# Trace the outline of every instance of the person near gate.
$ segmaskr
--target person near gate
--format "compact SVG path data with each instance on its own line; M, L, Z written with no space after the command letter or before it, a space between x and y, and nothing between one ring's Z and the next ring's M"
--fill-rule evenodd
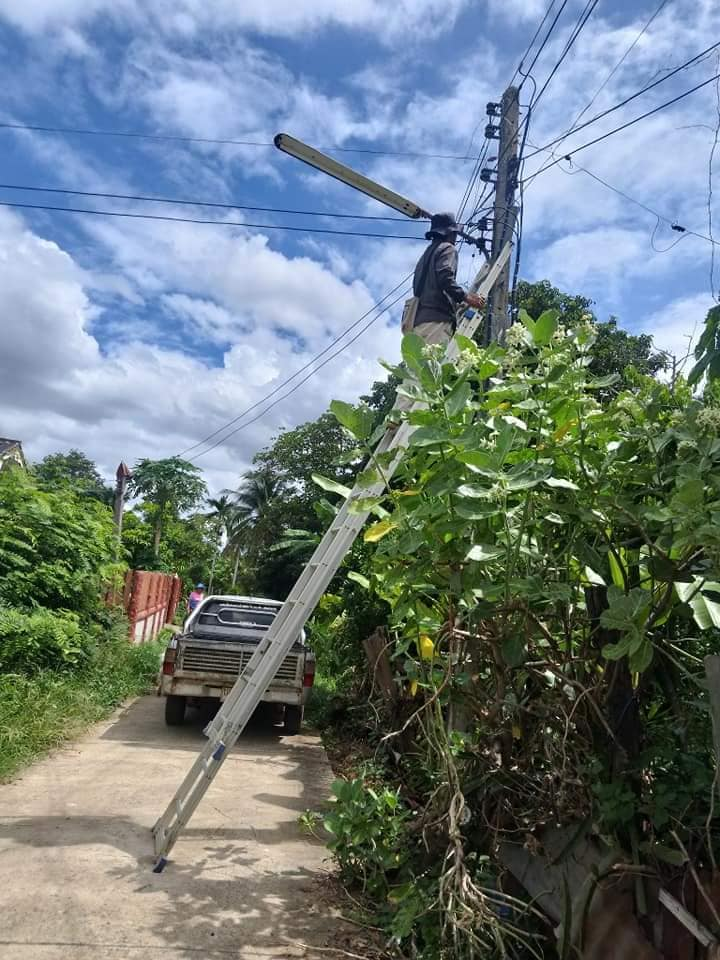
M485 299L465 290L457 282L458 253L455 246L460 228L451 212L432 215L429 231L425 235L430 242L416 265L413 282L413 293L418 302L411 330L430 344L447 343L455 333L455 312L462 303L479 310L485 306Z
M193 590L189 594L186 607L189 615L197 606L204 598L205 585L202 583L198 583Z

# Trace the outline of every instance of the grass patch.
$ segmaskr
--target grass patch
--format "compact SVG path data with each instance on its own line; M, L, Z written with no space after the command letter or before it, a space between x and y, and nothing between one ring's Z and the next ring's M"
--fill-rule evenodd
M30 676L19 674L0 674L0 781L8 779L21 768L54 748L76 737L93 723L109 715L116 706L126 698L148 691L157 676L163 644L159 642L135 646L123 639L116 638L98 643L89 665L77 672L46 671Z

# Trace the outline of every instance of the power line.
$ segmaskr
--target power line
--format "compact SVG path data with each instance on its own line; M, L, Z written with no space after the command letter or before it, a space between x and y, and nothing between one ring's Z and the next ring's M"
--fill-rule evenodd
M163 134L152 134L130 131L119 131L78 128L61 127L15 122L0 122L0 129L6 129L67 135L74 135L136 139L163 142L191 143L266 148L274 147L273 141L194 137ZM467 162L473 160L474 156L403 151L379 150L368 148L354 148L335 146L318 148L326 151L412 158L453 160Z
M227 203L223 202L141 195L135 195L95 191L86 191L64 188L29 185L0 183L0 189L32 192L51 193L84 197L168 204L182 206L200 206L231 210L240 209L256 212L261 212L358 220L398 222L408 223L408 217L396 217L277 208L279 207L249 205L241 203Z
M559 157L557 161L567 160L576 168L576 172L582 172L619 196L643 210L658 220L667 224L674 230L682 234L696 237L716 245L720 245L720 241L715 240L709 236L687 228L681 225L676 221L660 213L641 201L622 190L596 174L588 168L574 162L567 157ZM572 171L566 170L561 166L560 170L567 175L574 175ZM552 154L551 150L545 151Z
M197 218L177 217L166 215L100 210L87 208L65 207L43 204L36 204L0 200L0 206L10 208L29 209L56 212L136 219L154 221L187 223L206 225L243 227L248 229L271 230L369 238L423 240L422 236L406 235L398 235L302 226L267 224L259 224L230 220L216 220Z
M548 86L571 49L598 4L599 0L588 0L561 54L544 83L540 90L533 99L531 106L535 108L545 92Z
M529 155L527 159L531 159L538 152L552 147L563 141L572 133L576 133L603 118L622 108L645 93L651 90L708 55L710 53L720 47L720 40L691 58L662 77L648 84L618 103L593 117L579 126L574 126L564 133L553 140L536 149L535 153Z
M261 399L216 430L196 443L186 448L177 455L181 457L192 450L207 443L229 427L232 426L275 395L297 377L311 367L322 357L326 354L350 332L378 308L403 285L409 280L413 274L409 274L399 283L360 317L344 330L319 353L312 357L308 362Z
M567 5L568 0L563 0L561 5L531 63L525 72L519 71L523 76L523 80L519 86L520 91L525 81L530 75L538 59L545 47L557 24L559 19Z
M542 29L550 15L555 4L556 0L552 0L546 10L544 15L517 66L508 86L511 85L519 73L524 78L528 75L523 73L524 60L529 54Z
M579 121L584 115L593 105L600 94L623 64L632 51L667 4L669 0L661 0L659 5L651 16L647 21L620 59L615 65L597 90L591 99L576 117L568 131L567 135L574 131Z
M190 458L192 462L205 456L217 447L224 443L238 432L253 424L264 417L266 413L289 396L294 393L325 366L356 342L371 325L407 294L403 291L380 310L345 344L338 350L333 353L294 386L271 403L256 416L250 420L239 425L219 439L205 450ZM394 290L403 285L410 276L409 274Z
M526 186L542 173L554 166L562 160L600 142L669 107L720 78L720 73L700 83L672 99L663 103L649 111L580 146L569 151L566 157L559 157L542 167L525 180Z

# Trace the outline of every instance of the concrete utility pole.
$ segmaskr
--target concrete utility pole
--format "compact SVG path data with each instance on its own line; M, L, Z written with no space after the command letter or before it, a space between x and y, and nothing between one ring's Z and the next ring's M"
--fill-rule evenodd
M498 257L507 242L512 240L517 217L517 208L515 204L515 193L517 186L518 158L519 89L511 86L504 92L500 106L499 140L491 251L493 260ZM510 323L508 307L509 301L510 262L508 262L499 277L488 304L487 319L484 329L484 339L486 343L502 341Z
M125 494L127 482L132 476L131 472L125 463L121 462L118 467L116 473L116 486L114 504L114 521L118 539L120 539L122 531L123 513Z

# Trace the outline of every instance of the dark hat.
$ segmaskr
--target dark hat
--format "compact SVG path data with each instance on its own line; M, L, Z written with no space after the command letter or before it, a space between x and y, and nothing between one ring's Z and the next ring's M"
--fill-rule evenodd
M448 239L449 235L458 233L460 229L452 213L440 213L431 216L430 229L425 235L426 239L430 240L434 238Z

